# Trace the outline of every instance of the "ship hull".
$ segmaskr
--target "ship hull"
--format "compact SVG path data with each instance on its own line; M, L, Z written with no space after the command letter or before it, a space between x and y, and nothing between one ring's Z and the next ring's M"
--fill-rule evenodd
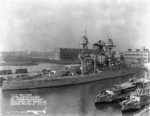
M124 99L129 96L129 94L130 92L127 93L122 95L116 96L109 98L99 99L101 100L97 99L99 100L96 99L95 104L104 103L109 103L114 102L119 100L119 101Z
M136 106L137 105L133 104L129 106L122 107L122 112L127 112L133 110L138 110L150 104L150 99L146 99L148 100L143 101Z
M134 75L134 74L139 72L141 70L138 68L127 68L129 69L124 69L120 71L121 70L115 71L110 71L112 70L106 71L104 71L100 73L94 74L83 75L71 76L62 77L50 78L33 79L29 80L21 80L17 81L17 80L8 81L4 81L2 86L2 90L9 90L26 89L41 88L52 87L61 86L77 84L92 82L106 79L115 78L121 76Z

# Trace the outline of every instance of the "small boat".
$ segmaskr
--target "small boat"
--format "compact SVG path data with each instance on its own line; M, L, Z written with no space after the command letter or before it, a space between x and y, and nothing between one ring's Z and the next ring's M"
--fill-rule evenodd
M146 106L150 104L150 95L149 91L150 93L150 88L149 87L140 89L139 88L131 94L129 98L121 102L120 104L122 107L121 109L124 113L124 111L137 110L141 109L141 108Z
M134 74L134 78L129 79L129 81L125 83L118 85L117 85L113 87L103 91L98 95L96 97L95 103L107 102L111 102L117 100L123 100L129 97L130 96L130 92L134 91L138 88L145 88L150 86L150 80L143 78L137 79Z
M96 97L95 104L100 103L108 102L112 102L118 100L124 99L130 95L128 94L132 91L136 90L136 85L132 83L128 82L121 84L113 87L109 89L103 91L98 95Z

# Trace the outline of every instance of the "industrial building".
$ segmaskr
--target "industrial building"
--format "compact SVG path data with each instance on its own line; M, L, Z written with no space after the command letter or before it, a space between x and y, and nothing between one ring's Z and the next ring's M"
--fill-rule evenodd
M80 49L66 48L55 48L54 50L50 51L49 59L60 60L66 60L77 59L78 57L78 53L80 50Z
M5 51L1 52L1 57L2 61L17 61L15 60L22 61L30 61L36 58L37 59L48 59L49 53L50 52L46 52L34 51L29 51L31 52L25 51Z
M147 49L143 48L143 50L137 49L136 50L128 49L128 51L125 51L124 54L124 58L127 63L146 63L150 62L150 51Z
M40 51L31 51L30 53L30 57L33 58L40 58L38 59L43 58L48 59L49 53L49 51L45 52L47 51L44 52Z
M50 51L49 59L56 60L73 60L77 61L79 58L82 51L82 49L74 48L55 48L54 50ZM94 54L94 52L98 51L96 50L88 49L90 50L88 50L90 54Z

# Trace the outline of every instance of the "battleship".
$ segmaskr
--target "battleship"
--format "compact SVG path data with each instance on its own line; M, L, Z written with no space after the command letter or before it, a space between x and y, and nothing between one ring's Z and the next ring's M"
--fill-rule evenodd
M88 39L85 34L84 36L82 36L80 44L81 44L82 48L82 52L79 54L80 58L80 64L78 64L68 65L57 71L52 70L48 73L40 75L34 76L24 76L13 78L9 78L4 81L2 85L2 90L7 90L28 89L40 88L53 87L71 85L85 83L91 82L120 77L131 75L135 75L135 74L140 72L142 70L138 67L130 67L126 65L123 56L120 57L119 60L114 57L115 53L113 50L114 47L116 47L113 42L112 39L109 38L107 43L101 40L93 44L93 49L96 51L92 54L90 54L88 47Z

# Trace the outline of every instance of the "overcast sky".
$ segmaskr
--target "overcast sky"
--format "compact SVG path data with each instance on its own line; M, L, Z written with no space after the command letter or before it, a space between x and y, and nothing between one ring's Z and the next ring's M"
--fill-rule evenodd
M56 47L80 47L80 39L83 34L84 36L85 27L86 29L88 38L90 43L89 46L92 46L92 43L101 40L107 41L109 35L117 46L116 50L120 51L124 51L130 48L141 48L144 46L150 49L150 0L0 0L0 50L37 50L41 50L45 49L49 50Z

